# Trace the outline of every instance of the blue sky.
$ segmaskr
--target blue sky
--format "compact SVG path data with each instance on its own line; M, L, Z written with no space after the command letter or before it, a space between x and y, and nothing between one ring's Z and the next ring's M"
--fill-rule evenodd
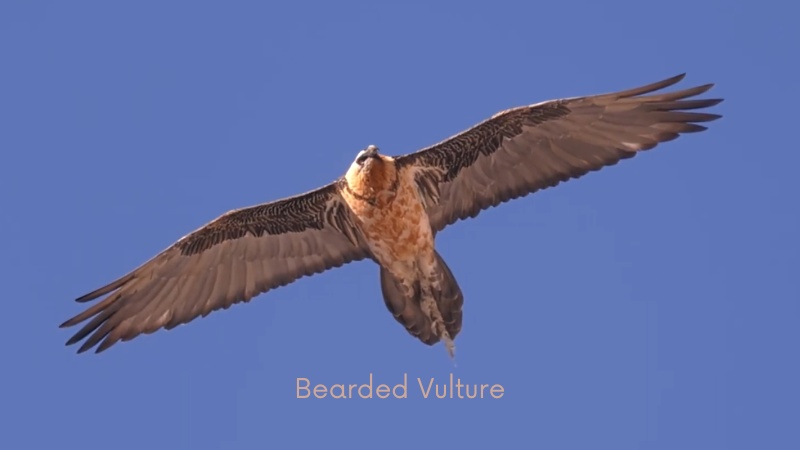
M229 449L324 446L336 441L367 448L476 444L501 448L728 449L798 449L800 270L796 130L797 68L795 13L770 2L409 2L391 5L374 2L62 2L4 1L0 7L0 188L3 286L1 448L83 447ZM509 107L560 97L600 93L648 83L687 71L685 86L715 82L710 96L727 99L714 110L724 116L706 132L684 137L621 164L485 212L442 233L436 243L465 291L465 315L454 367L442 346L428 347L411 338L384 308L375 265L362 261L301 281L174 330L138 338L99 355L77 355L63 344L73 332L56 326L82 309L71 300L128 272L183 235L228 210L310 190L343 174L358 150L375 143L387 154L407 153L439 141ZM377 383L397 384L408 373L409 399L296 399L297 377L324 384L367 382L370 372ZM445 380L451 373L468 383L502 384L501 400L422 399L415 378Z

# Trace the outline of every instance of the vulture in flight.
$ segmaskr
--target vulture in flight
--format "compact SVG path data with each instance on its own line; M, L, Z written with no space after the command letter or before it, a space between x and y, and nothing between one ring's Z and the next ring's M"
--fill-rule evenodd
M721 99L695 98L713 87L713 83L670 92L663 91L681 80L685 74L629 90L598 95L559 99L505 110L463 132L415 153L392 157L382 154L373 144L360 151L345 174L333 182L309 192L255 206L230 211L185 236L131 272L77 299L81 304L105 297L60 325L68 328L87 321L67 342L68 346L85 339L78 353L94 348L100 353L116 343L165 328L170 329L297 280L354 261L370 259L378 265L382 294L386 307L407 332L429 346L442 341L451 355L462 324L463 295L453 274L435 247L435 234L459 220L476 217L480 211L603 168L683 134L705 130L701 124L722 116L698 111L721 103Z

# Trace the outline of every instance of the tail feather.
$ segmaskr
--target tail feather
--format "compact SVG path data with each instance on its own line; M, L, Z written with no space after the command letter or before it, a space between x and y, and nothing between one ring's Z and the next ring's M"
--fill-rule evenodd
M409 333L428 345L433 345L440 341L441 337L437 332L429 315L423 309L422 300L422 288L418 279L409 291L387 270L381 266L380 273L381 287L384 301L388 309L399 323L403 325ZM462 323L462 317L463 295L457 282L451 271L440 255L436 253L440 282L439 289L431 293L444 323L444 326L450 339L454 339L461 329Z
M437 252L436 255L438 264L442 271L443 277L440 291L436 297L437 303L442 314L445 325L449 335L454 339L461 330L462 325L463 307L463 294L456 280L449 267Z

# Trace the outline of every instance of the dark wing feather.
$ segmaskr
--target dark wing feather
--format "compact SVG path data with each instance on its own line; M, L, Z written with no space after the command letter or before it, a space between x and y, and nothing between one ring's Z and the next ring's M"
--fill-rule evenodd
M650 85L614 93L549 101L504 111L468 130L426 149L396 158L398 164L416 170L418 183L425 199L432 226L436 232L459 220L474 217L482 210L583 175L635 155L638 151L650 149L662 142L677 138L681 133L696 132L707 129L696 123L716 120L720 115L688 111L720 104L721 99L687 99L705 92L714 85L710 84L668 93L652 93L677 83L683 78L683 74Z
M301 278L370 256L364 238L340 195L338 182L307 193L273 202L229 212L183 238L132 272L76 300L84 303L109 293L106 298L65 322L60 327L72 326L91 318L66 344L71 345L89 336L78 352L83 352L100 343L98 353L121 340L126 341L144 333L151 333L161 328L169 329L238 302L247 301L259 294Z

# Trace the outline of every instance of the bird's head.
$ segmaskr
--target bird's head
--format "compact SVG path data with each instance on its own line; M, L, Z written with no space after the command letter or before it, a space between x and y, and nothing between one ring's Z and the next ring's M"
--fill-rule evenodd
M367 169L367 166L371 164L373 160L380 160L381 158L378 147L374 145L370 145L362 150L358 152L354 161L353 165L360 170Z
M377 146L373 145L369 146L358 152L346 175L346 179L350 188L355 192L361 195L371 196L390 189L396 181L397 177L394 163L394 159L388 156L381 155Z

